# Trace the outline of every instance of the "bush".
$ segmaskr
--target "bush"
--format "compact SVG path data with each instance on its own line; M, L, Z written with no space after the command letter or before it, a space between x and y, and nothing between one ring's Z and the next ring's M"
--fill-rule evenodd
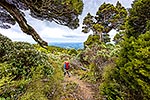
M91 80L98 83L99 82L101 82L102 77L103 69L106 65L113 62L113 59L116 58L117 55L118 57L117 52L119 52L120 51L119 46L116 48L117 47L111 44L107 44L103 43L99 44L98 43L94 43L90 45L90 47L87 46L87 48L78 54L77 57L78 61L80 61L86 68L90 70L85 76L87 77L84 77L88 80ZM111 58L112 56L113 58Z
M118 99L119 100L123 99L126 100L149 100L150 98L150 40L149 21L150 1L150 0L135 0L132 5L132 7L129 11L129 15L125 27L126 25L124 40L121 44L122 48L118 59L116 63L116 67L115 67L113 72L109 75L113 77L107 81L105 79L104 83L106 83L105 87L104 85L102 91L107 97L107 99L114 100ZM108 82L110 82L115 85L114 86L109 84Z
M32 76L31 75L31 70L36 69L37 66L43 66L43 67L42 71L43 70L45 75L51 75L52 73L52 67L48 61L48 56L46 54L42 53L39 51L35 50L33 46L31 44L22 42L14 42L14 50L11 50L9 54L8 54L3 57L3 61L7 62L7 63L12 65L14 70L12 74L18 78L23 76L28 77Z
M3 56L7 54L12 50L14 49L13 44L13 43L10 39L6 37L1 34L0 35L0 62L4 61L3 60Z
M13 42L9 39L6 37L0 35L0 53L4 54L0 56L2 56L0 64L0 97L5 98L5 99L9 98L12 100L23 99L25 97L20 97L29 90L29 86L30 84L34 84L35 81L39 81L39 84L38 84L41 91L44 91L42 88L43 85L50 86L47 88L49 88L53 87L55 82L54 81L52 78L53 72L53 67L49 61L50 61L49 56L48 58L47 54L41 52L35 49L34 48L31 44L23 42ZM53 90L49 90L45 90L46 91L52 93ZM33 90L34 91L30 92L34 94L36 91ZM48 80L48 82L44 82L43 80ZM46 95L46 93L44 93L45 98L47 98ZM32 90L33 88L35 86L31 86ZM51 80L51 84L49 84L50 82ZM41 92L39 91L38 91L39 93Z
M107 96L108 99L112 98L113 99L122 99L141 100L148 100L150 97L150 83L149 85L150 79L150 51L150 32L147 32L147 33L140 35L137 40L134 37L126 38L124 42L123 43L123 48L121 51L121 53L118 60L117 59L117 64L113 72L107 72L111 78L105 80L103 84L102 89L103 94Z
M25 42L13 42L13 44L15 48L15 49L19 50L24 49L34 49L34 46L29 43Z
M77 50L73 49L70 49L68 52L69 55L77 55L78 53L77 54Z
M100 40L100 36L98 35L89 35L88 38L84 43L84 48L88 47L86 46L91 47L91 45L95 43L100 44L101 43Z

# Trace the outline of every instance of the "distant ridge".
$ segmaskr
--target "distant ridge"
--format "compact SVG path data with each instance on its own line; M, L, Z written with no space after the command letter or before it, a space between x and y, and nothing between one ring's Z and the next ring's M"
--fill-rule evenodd
M78 49L83 49L84 47L83 43L49 43L49 46L55 46L63 48L69 49L73 48L77 50Z

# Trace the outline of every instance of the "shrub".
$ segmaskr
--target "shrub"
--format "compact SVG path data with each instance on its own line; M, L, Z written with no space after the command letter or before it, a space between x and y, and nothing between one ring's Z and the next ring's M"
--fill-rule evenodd
M147 32L147 33L140 35L136 40L134 37L126 38L124 42L123 43L123 49L122 49L118 60L117 61L116 66L113 72L108 72L109 76L111 76L111 78L105 80L103 84L102 89L103 94L107 96L108 100L109 98L116 99L123 99L142 100L148 100L150 97L150 83L149 85L150 77L150 65L150 41L150 32Z
M95 43L100 44L101 43L100 40L100 36L98 35L89 35L88 39L84 42L84 48L88 47L86 46L91 47L91 45Z
M15 49L11 51L12 52L8 54L3 57L3 60L8 63L12 65L14 70L16 70L11 73L15 76L17 77L15 78L19 78L23 76L30 77L31 75L31 69L36 69L37 66L43 66L43 67L42 71L43 70L45 75L51 75L52 73L52 67L48 61L48 56L45 54L38 51L33 48L33 46L28 43L20 42L15 42L14 45L15 43L14 47Z
M77 55L78 53L77 54L77 50L73 49L70 49L68 52L69 55Z
M16 100L22 98L20 99L25 99L24 97L20 97L25 93L28 92L29 88L28 88L30 84L34 84L35 81L39 82L40 88L39 90L44 91L42 88L43 85L50 86L47 88L51 88L51 86L54 86L54 80L52 80L53 70L54 70L53 67L49 61L50 61L48 56L47 55L47 54L41 52L35 49L34 48L31 44L23 42L13 42L9 39L8 38L1 35L0 36L0 53L4 54L0 56L2 56L0 64L0 97L5 98L5 99L9 98L12 100ZM46 91L52 93L53 90L48 90ZM46 96L46 93L42 94L45 96L44 98L48 98ZM48 82L44 82L43 80L48 80ZM35 93L34 89L31 93ZM32 90L34 86L31 86ZM50 82L51 80L51 85L49 84ZM38 91L39 93L41 92L39 91Z
M118 59L116 63L116 66L114 70L114 71L109 75L113 77L108 81L104 81L104 83L107 83L103 88L102 90L105 96L106 94L107 98L108 99L112 99L117 100L115 99L121 100L119 99L130 100L149 100L150 98L150 50L150 42L149 19L150 4L150 0L135 0L132 5L132 7L129 11L128 22L127 20L125 33L124 40L121 44L122 48ZM110 82L115 85L114 86L109 84L108 82ZM111 85L111 88L107 88L110 87Z
M4 61L3 60L3 56L7 54L12 50L14 49L13 44L13 43L10 39L6 37L1 34L0 35L0 62Z
M13 42L13 44L15 48L15 49L19 50L24 49L34 49L34 46L27 42Z

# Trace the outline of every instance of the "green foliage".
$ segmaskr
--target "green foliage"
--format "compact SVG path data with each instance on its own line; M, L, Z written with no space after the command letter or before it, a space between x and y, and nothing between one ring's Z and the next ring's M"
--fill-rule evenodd
M92 29L93 20L94 20L92 15L89 13L88 13L86 17L85 17L83 21L83 25L86 25L82 27L82 32L86 33L90 32L91 27Z
M89 70L84 77L85 77L85 80L92 83L95 83L99 77L98 73L99 74L100 74L96 68L97 68L95 64L91 63L88 67Z
M43 47L46 48L47 45L48 47L48 43L41 39L41 38L37 32L29 25L25 17L23 16L25 15L24 12L26 10L30 11L30 15L35 18L44 21L42 20L46 20L50 22L55 22L58 24L62 25L67 26L72 29L77 29L75 28L79 27L79 20L78 16L81 15L83 8L83 1L81 0L44 0L38 1L32 0L34 1L28 1L20 0L16 2L6 1L8 0L4 0L0 2L0 8L1 6L0 12L1 16L0 17L1 24L0 27L6 29L11 28L10 24L15 26L16 22L18 23L21 30L25 33L32 36L33 39L37 42ZM15 10L12 10L13 9Z
M40 86L38 87L42 87L39 90L35 88L34 88L36 92L37 90L37 93L32 90L33 88L33 87L32 87L28 88L28 91L30 92L26 92L26 95L25 93L24 97L29 96L27 97L32 98L32 95L31 97L30 93L33 94L37 95L37 98L35 95L34 97L38 99L39 95L38 97L38 93L40 93L39 91L43 92L40 94L44 97L43 98L47 99L46 98L49 100L59 100L62 94L63 90L62 83L61 85L63 78L62 61L61 57L62 55L59 51L57 54L49 53L48 52L49 61L53 67L54 69L53 74L50 79L47 80L47 79L42 80L42 84L40 81L41 80L37 80L40 82L38 82ZM36 86L36 81L34 84L33 82L33 86L34 86L35 83ZM38 76L36 75L37 77L35 78L38 78ZM38 72L41 70L37 71ZM40 75L39 73L38 75Z
M150 32L148 26L149 28L149 21L150 1L148 0L135 0L134 3L129 11L129 15L128 20L126 24L126 29L124 37L124 41L120 43L122 48L120 51L119 57L117 61L116 60L116 65L113 69L113 70L109 72L105 72L104 82L100 85L101 92L107 99L112 100L128 100L126 99L135 100L149 100L150 98L150 82L149 84L150 78L150 40Z
M147 26L146 27L146 31L150 31L150 20L148 20L146 24Z
M46 79L47 80L51 80L52 83L51 84L51 85L48 85L50 89L54 82L54 80L52 80L53 70L54 70L53 67L49 61L50 61L49 57L46 54L39 51L35 49L34 48L31 44L22 42L13 42L9 39L6 37L2 36L1 35L0 40L4 40L0 42L2 49L1 47L1 51L5 54L3 54L0 62L0 97L2 97L6 99L9 98L15 100L20 99L18 98L26 99L23 97L19 97L21 96L28 91L29 86L28 85L32 84L37 80L41 81ZM36 85L41 85L41 87L39 87L40 90L38 91L34 91L33 86L32 88L34 92L30 93L32 94L33 93L43 91L42 88L42 85L46 86L44 85L48 84L46 82L42 82ZM49 90L46 91L52 93L53 90ZM47 94L45 93L44 93L45 95Z
M95 16L92 16L89 12L87 15L84 19L83 22L82 32L86 33L90 32L91 29L93 32L93 34L98 34L100 37L99 41L102 42L100 41L106 42L104 43L110 42L109 34L108 33L113 29L120 31L118 30L124 30L124 27L123 27L125 23L127 14L127 11L126 10L118 1L115 7L113 4L109 4L108 2L108 4L104 3L100 6Z
M23 42L13 42L13 44L15 48L15 49L19 50L24 49L34 49L33 45L29 44L31 43Z
M102 34L103 39L101 40L105 43L106 43L110 42L110 38L111 39L109 34Z
M115 99L119 98L130 99L128 98L135 100L139 99L144 100L148 100L146 99L150 98L150 83L149 85L150 77L150 65L149 67L150 61L149 63L150 54L149 49L150 51L150 41L149 43L150 37L150 32L148 32L144 34L139 36L137 40L133 37L132 37L128 39L127 37L123 43L123 48L121 51L121 53L119 58L117 61L117 65L113 72L110 73L110 71L108 74L112 75L112 78L108 79L103 83L108 85L104 86L100 86L104 89L102 89L103 93L111 98ZM111 81L112 83L117 85L112 86L106 81ZM110 86L111 86L112 89L106 88ZM115 89L115 93L111 93L114 91ZM118 87L115 87L116 86Z
M3 56L10 52L10 51L14 49L12 41L8 38L4 36L1 34L0 35L0 63L3 59Z
M76 13L81 14L82 12L83 6L83 2L80 0L76 1L78 0L61 0L64 2L61 4L65 4L70 5L71 10L72 9L75 9Z
M103 96L109 100L121 100L119 99L118 98L118 93L116 93L120 91L117 90L119 86L119 84L118 84L113 80L115 68L114 66L116 65L113 64L108 64L108 65L104 67L102 75L102 81L104 82L101 83L99 89L100 87L100 93L103 95L105 95Z
M97 41L95 40L91 40L91 42L93 42L93 44L87 45L87 47L81 52L80 53L77 57L79 61L80 62L87 68L88 72L81 77L85 79L85 80L89 80L91 82L100 82L102 78L103 68L108 64L114 61L112 60L114 59L118 56L118 52L120 52L120 46L115 46L111 44L98 43L94 43L95 42ZM98 40L97 42L99 42Z
M50 53L57 55L60 53L68 53L68 49L62 48L55 46L47 46L47 49L43 48L39 45L37 44L32 45L36 48L34 49L36 49L41 52L48 54L52 54Z
M28 100L30 99L35 100L39 99L44 100L59 100L61 96L64 96L61 83L63 79L63 74L62 67L63 58L67 56L67 57L72 58L78 51L71 49L65 49L57 47L50 46L46 49L42 48L38 45L32 45L28 43L20 42L11 42L13 47L13 49L9 50L9 52L4 55L2 59L3 62L0 63L0 97L5 98L9 98L12 100L17 100L19 99L24 100Z
M57 0L35 1L26 1L20 0L22 1L14 2L4 1L0 3L0 5L3 9L0 10L3 11L5 9L6 11L2 13L3 16L1 16L2 26L0 27L5 28L10 28L10 25L6 25L3 23L8 23L14 25L16 21L17 22L20 24L21 22L20 23L18 22L19 18L18 17L22 17L25 19L21 20L25 23L26 23L25 17L18 14L24 13L19 10L30 10L31 16L40 20L47 20L51 22L53 21L57 23L58 24L67 26L72 29L74 29L78 27L79 25L79 21L78 16L82 14L83 6L83 1L81 0ZM18 9L17 11L13 11L14 13L18 13L17 17L9 12L11 12L11 8L14 9ZM5 13L5 16L9 21L4 20L4 15ZM7 6L11 6L10 5L14 7L12 8ZM17 19L18 20L14 20L13 17ZM21 26L24 27L26 26ZM9 4L7 4L8 2ZM30 28L32 28L31 26ZM5 7L4 6L5 4ZM19 6L16 6L17 5Z
M98 35L89 35L88 38L84 43L84 48L88 47L86 46L91 47L92 44L96 43L100 44L102 42L98 41L100 40L100 36Z
M52 71L52 67L48 61L48 59L47 55L38 51L32 48L34 47L27 43L23 43L19 42L21 43L14 43L15 45L15 49L9 54L5 55L3 60L12 65L14 69L14 72L12 74L17 77L22 77L22 75L28 77L30 77L31 72L30 74L32 68L35 69L37 65L38 66L43 66L44 69L43 70L45 73L45 75L51 75Z
M96 23L97 24L93 24L92 28L93 26L93 31L96 32L97 32L97 34L102 32L102 31L104 28L105 27L100 24Z
M10 98L9 97L5 98L1 98L0 96L0 100L10 100Z
M11 99L19 100L17 99L26 100L30 100L28 99L37 100L37 99L44 100L57 100L56 98L60 97L57 95L59 94L60 96L61 91L60 80L58 82L58 76L54 75L50 77L43 77L43 73L41 69L43 68L42 66L38 66L36 69L32 70L33 76L32 74L32 78L23 79L25 78L23 78L19 80L13 80L12 76L9 74L0 80L0 84L3 84L0 87L0 96L3 97L10 97ZM4 63L2 66L6 66ZM1 82L4 80L4 83Z
M140 34L144 34L147 30L146 27L148 23L148 21L150 18L149 14L150 8L150 0L136 0L132 6L133 7L129 10L130 14L129 18L128 19L127 26L128 30L126 34L127 34L128 37L133 36L137 38Z
M60 87L62 87L59 85L61 84L56 82L59 81L53 78L47 79L41 79L35 78L37 79L33 79L32 82L31 81L28 87L27 87L25 92L21 97L20 95L19 99L24 100L59 100L61 92L62 91Z
M116 44L121 43L119 42L123 41L123 37L125 34L125 32L123 31L121 32L120 32L115 35L113 40L115 43Z
M68 52L69 55L74 55L74 56L78 54L77 52L78 51L74 49L70 49Z

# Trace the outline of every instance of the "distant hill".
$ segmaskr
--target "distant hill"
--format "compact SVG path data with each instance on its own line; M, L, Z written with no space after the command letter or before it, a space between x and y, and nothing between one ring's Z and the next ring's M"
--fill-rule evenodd
M83 49L84 47L83 43L49 43L49 46L55 46L63 48L72 49L70 48L79 49Z

